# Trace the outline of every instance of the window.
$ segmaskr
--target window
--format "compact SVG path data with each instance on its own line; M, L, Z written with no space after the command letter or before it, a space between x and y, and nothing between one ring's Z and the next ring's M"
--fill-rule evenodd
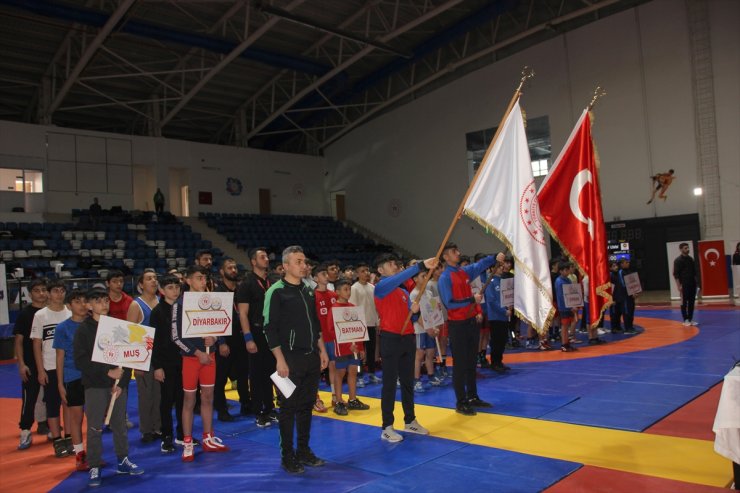
M548 116L543 116L525 120L527 137L532 165L533 177L545 176L548 171L549 160L551 156L551 148ZM467 159L470 181L476 172L495 133L496 127L487 129L466 133Z
M43 180L41 171L31 170L0 168L0 191L11 191L29 193L43 193Z

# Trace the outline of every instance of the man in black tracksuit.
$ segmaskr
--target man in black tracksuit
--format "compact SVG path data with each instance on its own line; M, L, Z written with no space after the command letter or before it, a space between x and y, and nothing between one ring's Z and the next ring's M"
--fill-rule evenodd
M282 260L285 271L285 277L272 285L266 292L263 312L265 337L276 360L276 369L279 377L289 377L296 387L292 394L282 401L279 418L282 467L291 474L304 472L304 465L315 467L325 465L324 461L314 455L309 446L312 411L318 388L320 373L328 364L328 357L321 336L320 324L316 312L313 290L303 282L307 270L303 249L298 246L290 246L283 251ZM297 448L293 449L293 436L294 426L297 430Z
M685 326L694 325L699 325L693 320L694 306L697 288L697 272L694 259L689 254L689 247L688 243L681 243L679 246L681 253L674 261L673 274L678 289L681 294L681 311Z

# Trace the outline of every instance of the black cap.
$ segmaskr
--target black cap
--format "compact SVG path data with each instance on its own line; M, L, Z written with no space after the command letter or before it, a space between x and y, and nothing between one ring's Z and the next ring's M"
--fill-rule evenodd
M400 260L398 256L393 253L384 253L376 257L374 264L377 269L379 266L388 262L397 262Z

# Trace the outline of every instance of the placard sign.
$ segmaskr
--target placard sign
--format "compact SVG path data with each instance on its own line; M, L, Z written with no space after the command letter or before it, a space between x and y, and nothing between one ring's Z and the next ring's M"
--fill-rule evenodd
M514 304L514 277L508 278L502 278L500 282L500 302L501 306L506 307L512 307Z
M92 361L123 367L146 371L150 371L151 355L154 341L155 329L150 327L121 320L107 316L101 315L98 325L92 357Z
M212 336L216 337L232 335L233 293L229 292L186 292L183 297L183 328L182 333L184 338L191 338Z
M444 324L444 315L442 303L439 297L429 296L422 296L420 303L420 311L424 329L432 329Z
M627 293L630 296L641 293L642 289L638 273L634 272L623 276L624 281Z
M332 312L337 343L345 343L369 340L368 332L364 314L364 310L356 306L332 307Z
M582 288L580 284L563 284L563 291L565 302L566 307L570 308L574 308L583 307L583 297Z

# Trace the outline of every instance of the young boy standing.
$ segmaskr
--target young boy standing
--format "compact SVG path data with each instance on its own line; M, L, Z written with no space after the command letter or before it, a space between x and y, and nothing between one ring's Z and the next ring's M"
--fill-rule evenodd
M67 430L71 435L73 449L76 459L76 471L85 471L89 469L82 440L82 429L84 398L84 388L82 384L81 375L74 362L74 351L73 344L75 334L80 324L87 316L88 312L85 292L80 289L74 289L67 295L66 302L67 306L71 312L71 317L57 325L53 341L53 347L56 352L56 367L58 387L62 402L66 406L68 419L64 423Z
M335 393L334 385L336 368L335 363L335 357L336 353L335 344L336 339L333 326L329 324L329 315L337 300L336 292L327 288L330 282L330 267L335 266L338 274L338 264L331 264L321 263L313 270L314 274L314 279L317 285L314 291L314 296L317 314L321 328L322 337L329 359L328 372L330 385L332 388L332 400L334 405ZM317 396L317 401L314 409L322 413L323 404Z
M366 351L366 361L368 377L368 382L363 382L377 384L383 381L375 375L376 367L376 329L378 322L378 316L374 301L374 286L370 282L371 275L369 266L365 263L359 263L356 268L357 280L351 287L351 294L349 302L359 307L364 311L367 326L369 340L365 343Z
M182 458L183 462L193 462L194 456L192 433L196 395L199 383L201 390L201 404L200 408L203 428L203 436L202 445L204 452L225 452L230 450L221 440L213 434L213 401L216 371L215 362L215 352L208 352L206 348L214 348L218 343L215 337L195 338L183 338L183 297L181 296L173 306L173 329L172 338L179 348L182 355L182 375L184 395L183 412L183 422L184 444ZM208 270L204 267L195 265L188 268L186 279L190 292L206 292L208 277ZM229 351L227 347L218 349ZM228 353L222 355L226 357Z
M112 395L117 395L113 408L110 423L113 434L114 447L117 458L117 474L141 475L145 471L128 459L128 443L126 419L127 389L131 372L122 368L92 361L92 357L98 325L101 316L108 314L109 302L108 293L101 289L93 289L86 294L87 308L91 313L80 325L76 331L73 343L75 366L80 370L82 383L85 390L85 409L87 420L87 457L90 468L88 486L95 487L101 484L100 468L102 464L102 441L103 425Z
M48 298L47 279L39 278L31 281L28 287L31 303L22 309L16 320L13 331L15 339L15 352L18 362L18 369L22 384L22 403L19 427L21 431L20 436L19 450L25 450L32 445L31 427L34 421L34 411L41 387L38 378L31 336L32 326L35 314L46 305Z
M558 267L559 275L555 282L555 292L558 311L560 315L562 350L564 352L571 352L577 349L569 343L569 329L575 320L576 314L576 310L566 306L563 286L567 284L571 284L569 277L571 264L567 262L559 262Z
M439 336L439 327L435 327L430 329L425 329L422 314L414 323L414 330L416 341L416 353L414 369L415 384L414 385L414 392L421 393L426 392L421 380L421 367L424 363L429 379L429 383L433 386L438 386L442 384L442 380L434 374L434 357L436 350L436 343L435 339ZM413 279L415 286L410 295L412 300L416 300L419 293L419 288L426 274L419 272ZM431 299L433 293L427 286L421 298L427 301Z
M335 368L333 385L335 405L334 412L339 415L347 415L349 410L368 410L370 406L361 402L356 396L358 369L364 358L364 346L363 342L341 343L335 341ZM348 301L351 294L351 281L344 279L340 279L335 282L336 302L333 307L348 307L355 306ZM348 402L344 404L342 396L342 382L346 374L349 396ZM331 330L334 331L334 321L333 312L330 308L328 315L328 324Z
M174 404L177 422L176 438L180 443L184 443L183 424L182 414L184 397L182 381L182 358L178 347L171 339L172 321L172 307L179 297L181 290L179 278L173 275L168 275L163 278L159 284L159 289L162 299L152 311L150 318L151 326L155 328L155 333L151 367L154 378L160 387L160 404L159 408L162 438L160 450L163 453L170 453L175 451L173 433L172 408Z
M49 283L49 304L35 314L32 326L31 334L39 384L43 385L47 411L47 419L52 436L54 450L56 457L64 457L70 454L72 446L71 440L66 440L61 436L60 419L60 412L61 402L57 380L56 365L57 359L53 344L54 336L57 325L70 317L71 313L64 304L66 290L63 282L57 280Z

